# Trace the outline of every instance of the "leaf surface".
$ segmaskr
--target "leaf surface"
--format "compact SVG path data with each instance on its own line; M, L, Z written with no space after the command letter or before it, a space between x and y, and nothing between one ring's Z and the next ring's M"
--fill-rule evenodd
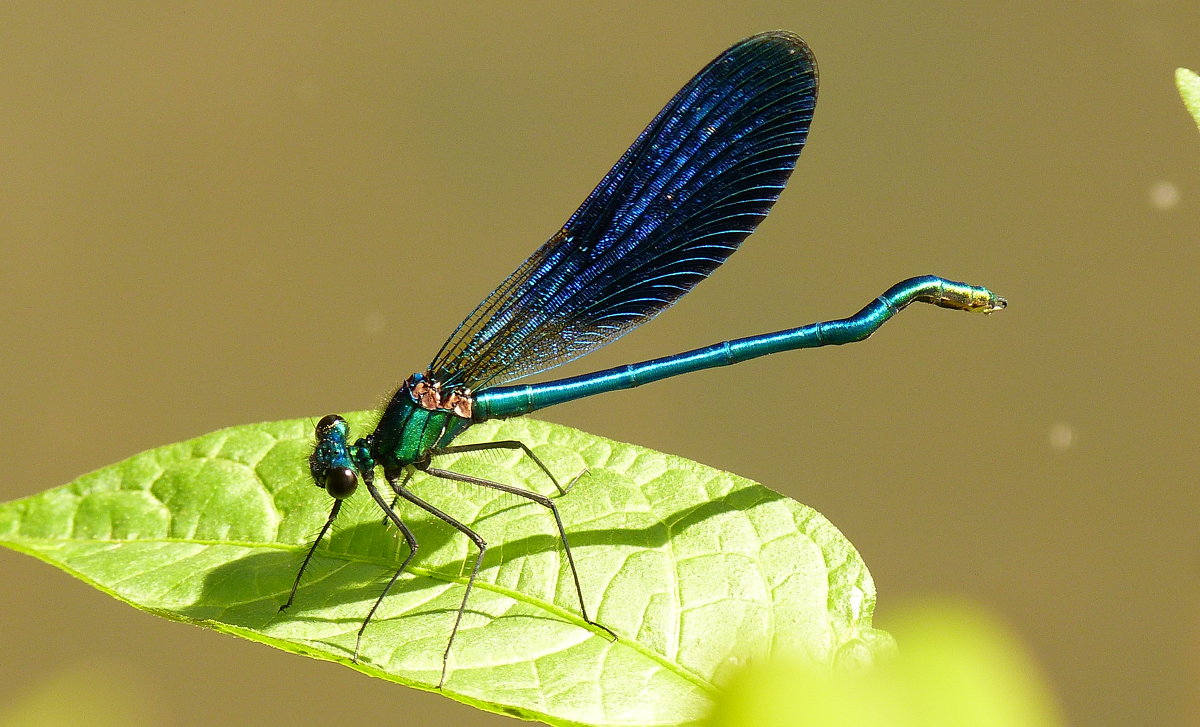
M474 426L455 443L504 439L524 440L562 481L588 470L569 494L558 499L591 615L621 637L615 642L585 623L550 512L517 496L417 475L411 490L474 528L490 543L482 571L451 654L444 694L480 708L558 725L686 725L703 720L718 689L739 665L787 653L818 663L868 659L891 639L869 625L876 596L869 572L849 542L819 513L753 482L680 458L527 418ZM304 552L327 515L331 501L307 474L313 421L302 419L235 427L142 453L41 494L0 505L0 543L48 562L139 609L349 666L368 674L422 689L434 689L474 548L465 537L407 503L398 510L421 543L414 564L386 599L365 634L359 663L350 662L358 626L407 551L405 545L362 489L347 501L330 537L319 548L290 611L279 614ZM438 458L437 466L551 494L554 486L521 452L495 451ZM370 414L347 415L356 432L370 431Z
M1188 111L1200 128L1200 75L1193 71L1183 68L1177 68L1175 74L1176 85L1182 99Z

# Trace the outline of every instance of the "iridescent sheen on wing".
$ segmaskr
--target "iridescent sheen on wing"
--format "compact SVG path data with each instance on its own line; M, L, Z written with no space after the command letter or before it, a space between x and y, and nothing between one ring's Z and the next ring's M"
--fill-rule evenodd
M356 662L363 653L363 635L384 599L418 553L418 539L396 508L401 501L418 508L468 539L476 549L441 659L440 689L448 677L451 651L489 545L477 531L407 487L416 472L444 481L486 488L534 502L552 514L584 626L616 641L615 631L593 619L556 499L540 492L435 466L439 457L502 449L521 453L562 496L587 469L564 484L529 445L512 439L454 443L475 422L524 414L567 401L785 351L862 341L913 301L988 314L1007 304L988 289L925 275L899 282L850 317L727 341L656 359L532 385L502 384L553 367L601 347L667 308L724 262L767 214L784 187L807 138L817 94L817 69L809 47L794 34L778 31L756 35L733 46L701 70L654 119L564 226L473 311L449 338L426 371L411 374L393 395L372 432L355 440L345 419L333 414L318 421L309 466L313 482L333 499L328 518L303 558L282 611L293 605L308 565L360 480L391 526L404 538L408 552L360 624L351 657ZM738 379L728 385L730 392L769 391L762 383ZM375 476L381 469L390 503ZM394 653L385 643L377 653Z
M769 211L788 180L806 139L816 101L818 81L814 55L801 38L784 30L755 35L730 48L702 69L660 112L560 230L513 273L464 320L429 365L430 377L447 388L496 385L552 368L605 345L664 310L726 260Z

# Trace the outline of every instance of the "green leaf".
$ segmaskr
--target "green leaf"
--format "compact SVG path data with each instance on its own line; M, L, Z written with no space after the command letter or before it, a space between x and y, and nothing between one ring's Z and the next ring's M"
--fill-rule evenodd
M1009 628L976 606L948 601L906 608L891 622L899 647L893 658L882 660L877 669L822 671L810 665L786 659L754 664L733 677L705 727L935 727L1061 727L1062 715L1032 658Z
M1177 68L1175 74L1176 85L1186 108L1200 128L1200 77L1193 71L1183 68Z
M876 597L868 571L852 545L819 513L752 482L684 459L524 418L478 425L458 440L521 439L563 479L588 469L571 493L558 499L591 614L621 637L615 642L584 622L552 519L545 509L516 496L417 475L412 490L475 528L491 544L450 659L444 694L484 709L562 725L685 725L703 720L721 683L741 664L782 654L799 654L815 663L868 660L892 641L869 625ZM341 662L365 673L422 689L435 689L473 548L467 539L417 508L399 508L420 542L419 554L365 632L359 663L351 663L357 628L407 550L364 491L349 498L328 542L321 544L290 611L279 613L305 550L326 517L331 501L306 473L313 421L293 420L232 428L142 453L42 494L0 505L0 543L53 564L134 607L322 659ZM548 493L554 488L526 456L506 451L444 457L439 466ZM347 416L356 432L370 431L369 414Z

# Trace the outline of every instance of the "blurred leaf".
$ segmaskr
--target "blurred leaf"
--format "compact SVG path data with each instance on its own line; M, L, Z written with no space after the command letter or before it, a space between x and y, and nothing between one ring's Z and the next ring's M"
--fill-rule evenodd
M896 655L869 668L854 670L831 670L798 661L778 661L755 665L736 676L713 712L707 727L1057 727L1063 724L1048 690L1042 685L1036 667L1015 638L995 620L976 609L962 605L940 604L910 610L891 624L898 646Z
M591 613L621 636L615 644L584 624L552 519L545 510L513 495L417 476L411 489L475 527L492 545L451 656L445 694L484 709L558 724L695 725L709 709L716 690L739 665L781 653L799 653L816 662L867 661L891 640L869 626L876 596L870 575L853 547L819 513L754 483L683 459L521 417L477 426L460 440L521 439L563 477L591 470L560 503ZM306 473L312 421L293 420L232 428L142 453L36 496L0 505L0 543L51 563L138 608L351 667L368 674L428 690L438 682L445 646L465 582L464 560L474 552L466 539L420 510L400 508L422 545L414 565L383 604L364 637L360 663L350 663L356 630L406 551L364 491L349 499L331 537L319 550L289 613L278 614L308 543L325 519L330 501ZM551 486L529 458L506 452L446 457L439 466L546 492ZM368 430L367 414L347 416L359 432Z
M1177 68L1175 74L1176 85L1186 108L1200 128L1200 77L1193 71L1183 68Z

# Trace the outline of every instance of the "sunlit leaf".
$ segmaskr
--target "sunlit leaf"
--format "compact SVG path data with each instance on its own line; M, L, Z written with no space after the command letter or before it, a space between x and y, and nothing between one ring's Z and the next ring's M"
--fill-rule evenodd
M584 622L552 519L545 509L513 495L417 476L412 490L477 529L491 546L451 656L444 694L482 708L557 724L618 725L692 725L705 716L719 687L741 664L783 653L800 654L817 663L867 658L889 638L869 625L876 595L868 571L849 542L819 513L754 483L683 459L526 418L479 425L458 440L521 439L564 479L589 470L559 503L592 615L620 636L616 643ZM319 550L290 611L278 614L305 550L323 522L331 502L306 473L313 422L293 420L232 428L145 452L38 495L0 505L0 543L53 564L136 608L349 666L368 674L423 689L435 688L473 547L465 538L417 508L399 508L421 544L414 566L387 598L365 635L359 663L350 663L358 626L407 550L364 491L349 498L332 536ZM508 451L445 457L438 466L550 493L554 488L527 457ZM366 431L368 414L347 416L358 432Z
M1183 68L1177 68L1175 74L1175 78L1177 87L1185 106L1200 128L1200 77L1193 71Z
M1062 727L1062 717L1029 654L1011 632L995 618L977 608L960 603L940 602L906 608L891 623L897 642L896 652L869 669L826 669L814 664L786 658L756 663L734 676L705 727Z

